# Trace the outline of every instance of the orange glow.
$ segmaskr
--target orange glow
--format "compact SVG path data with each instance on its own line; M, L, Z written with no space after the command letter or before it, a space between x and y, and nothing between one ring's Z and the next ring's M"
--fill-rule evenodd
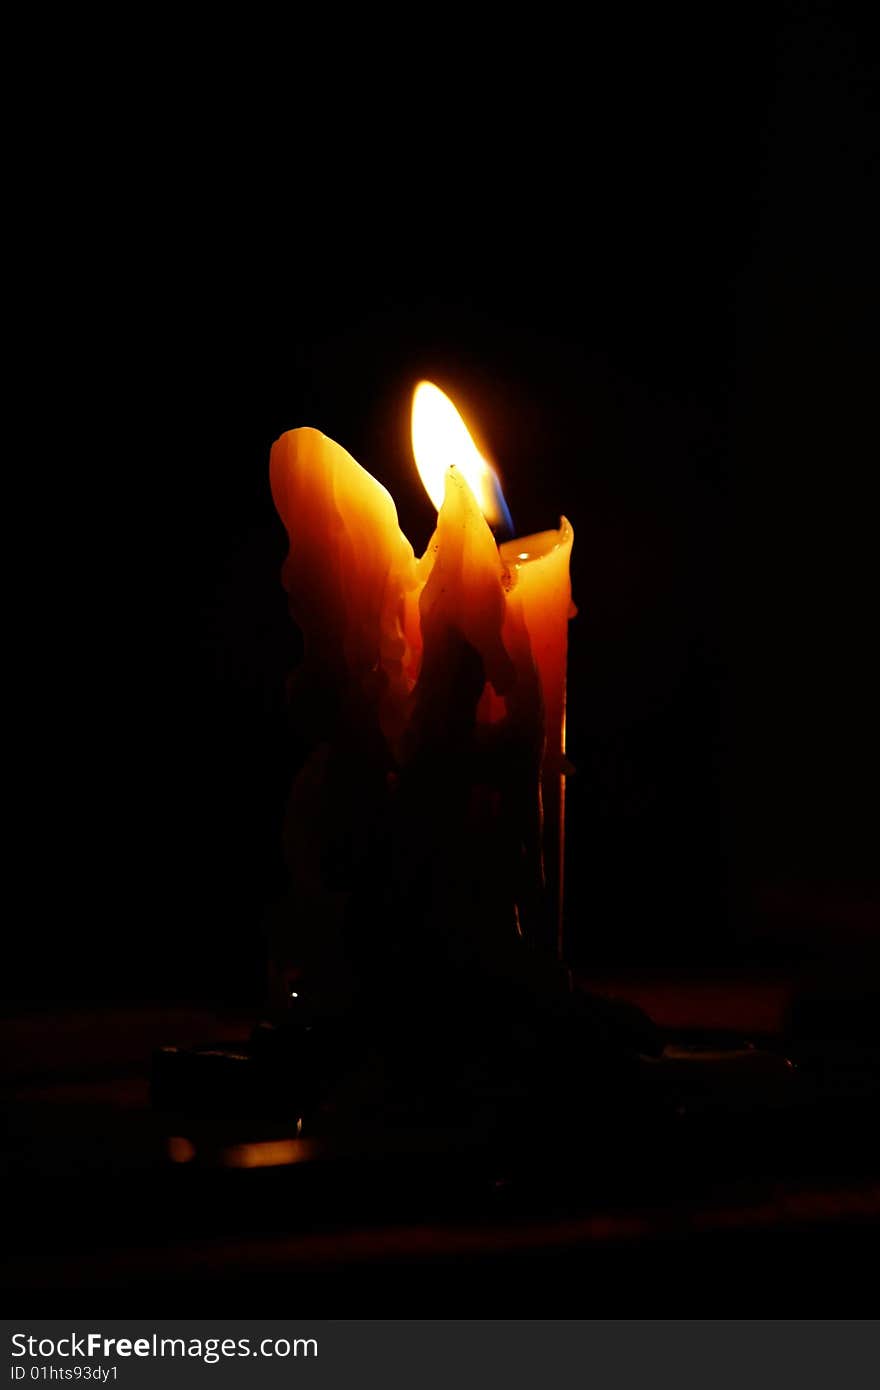
M509 514L497 476L491 465L478 450L459 411L442 390L429 381L421 381L415 389L412 406L412 444L414 457L421 480L438 513L444 499L445 477L449 467L455 467L467 483L489 525L495 527L503 524L512 531Z
M233 1168L256 1168L286 1166L307 1160L314 1155L314 1145L301 1139L279 1139L275 1140L258 1141L230 1146L223 1150L221 1162L223 1166ZM298 1132L302 1131L298 1121Z
M190 1162L195 1158L196 1152L195 1148L190 1140L182 1136L170 1136L167 1141L167 1150L169 1158L173 1163L182 1164Z

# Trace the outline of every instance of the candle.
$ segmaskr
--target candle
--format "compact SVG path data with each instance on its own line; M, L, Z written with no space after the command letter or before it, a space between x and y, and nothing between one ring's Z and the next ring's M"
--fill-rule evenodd
M295 702L314 749L293 790L287 840L300 920L321 919L321 946L312 945L312 967L341 971L343 959L362 950L351 905L368 891L381 900L393 949L411 950L414 924L453 960L497 959L510 922L535 937L547 932L548 890L553 933L560 947L567 623L572 610L568 569L573 533L564 517L558 530L497 545L489 524L510 524L495 471L479 453L456 409L438 389L422 382L413 401L413 446L419 471L438 512L436 531L420 560L402 533L390 494L337 444L313 429L290 430L273 445L270 473L273 497L291 545L282 575L293 616L303 631L305 656L295 683Z

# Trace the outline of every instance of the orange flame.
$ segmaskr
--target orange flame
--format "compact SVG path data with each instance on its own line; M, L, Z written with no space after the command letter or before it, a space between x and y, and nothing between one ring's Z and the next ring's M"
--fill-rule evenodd
M459 411L443 391L431 382L421 381L415 389L412 406L412 444L414 457L421 480L435 508L439 511L443 501L446 471L454 466L469 485L486 520L493 527L504 526L512 532L510 516L495 470L478 450Z

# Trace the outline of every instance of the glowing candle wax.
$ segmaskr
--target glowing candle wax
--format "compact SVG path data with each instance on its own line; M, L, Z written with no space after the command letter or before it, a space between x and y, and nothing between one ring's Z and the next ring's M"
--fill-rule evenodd
M272 448L272 496L289 535L290 551L282 573L292 613L304 632L305 662L298 678L301 699L315 723L315 742L331 750L301 776L297 853L306 878L320 854L320 840L340 833L328 820L345 816L356 774L372 780L375 790L365 804L359 788L348 824L352 858L366 864L372 851L357 849L365 820L385 821L382 786L400 786L397 846L389 851L391 891L410 904L416 892L435 897L444 921L469 915L457 907L470 897L472 922L491 916L490 872L518 877L517 854L538 881L546 863L555 936L561 900L567 622L572 612L569 575L572 529L564 518L558 530L497 545L488 522L509 521L498 480L475 447L458 412L439 390L423 382L413 401L413 445L419 472L438 510L436 531L420 561L400 530L393 501L387 491L335 443L312 429L289 430ZM492 842L482 877L473 841L484 833ZM324 789L325 821L315 799L328 775L334 777L332 792ZM439 837L448 853L438 870L436 847ZM342 762L362 768L343 777ZM514 911L519 912L519 887L513 890Z
M408 647L402 628L405 595L417 588L419 576L412 548L400 530L392 496L338 444L312 428L287 431L271 448L270 481L274 503L287 530L291 546L281 574L293 617L303 631L305 655L304 683L310 683L316 699L329 699L328 720L338 715L338 705L378 703L383 719L399 718L406 691L402 665Z

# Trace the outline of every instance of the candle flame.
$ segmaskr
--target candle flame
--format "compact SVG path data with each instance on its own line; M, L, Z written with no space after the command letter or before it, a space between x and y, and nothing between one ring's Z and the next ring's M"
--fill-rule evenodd
M478 450L459 411L443 391L431 382L421 381L415 389L412 406L412 445L415 462L423 484L435 508L439 511L444 497L446 471L451 467L456 467L471 489L489 525L495 528L503 527L511 534L513 529L510 516L497 475L491 465Z

